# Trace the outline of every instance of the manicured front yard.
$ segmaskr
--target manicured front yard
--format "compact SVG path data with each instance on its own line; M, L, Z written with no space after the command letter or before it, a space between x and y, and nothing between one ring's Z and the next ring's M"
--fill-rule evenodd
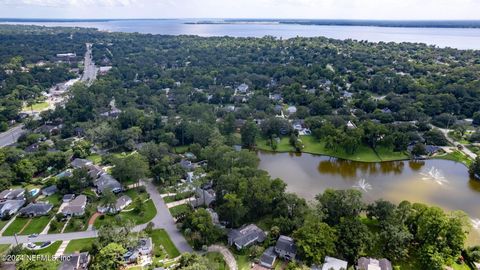
M25 225L26 225L29 220L28 218L23 218L17 217L4 232L2 235L5 236L13 236L15 233L20 234L20 232Z
M247 255L240 255L236 254L234 255L236 260L237 264L239 270L250 270L251 268L251 263Z
M0 220L0 230L4 228L3 227L8 223L8 220Z
M21 234L24 235L29 235L35 233L40 234L49 222L51 218L52 217L46 216L41 216L43 217L32 218L31 222L25 227Z
M170 212L173 217L177 217L183 214L187 213L191 211L190 207L186 204L182 204L182 205L175 206L169 209Z
M55 255L55 254L60 246L62 242L63 241L57 241L55 242L54 242L50 245L47 247L43 249L38 250L36 251L40 254L52 255L51 256Z
M182 192L184 193L179 193L173 196L168 196L163 198L165 203L168 203L182 200L188 198L192 197L194 194L194 192Z
M181 255L180 254L180 253L174 244L171 240L168 234L165 230L161 229L157 229L159 230L153 230L151 234L150 235L155 246L159 246L159 245L163 246L169 257L170 258L175 258Z
M379 147L376 152L371 148L365 145L359 146L356 152L352 154L347 153L341 149L335 151L325 148L325 142L318 140L312 136L301 136L300 138L305 146L301 152L319 155L325 155L344 159L365 162L375 162L408 159L408 155L403 152L394 152L389 149ZM290 145L288 137L282 137L277 145L275 152L295 152L295 149ZM267 144L268 140L262 138L257 140L257 149L268 151L275 151Z
M92 244L95 240L95 238L84 238L86 239L82 239L74 240L70 241L66 248L64 253L67 254L78 252L81 252L90 250L92 248Z
M94 224L95 228L99 228L103 225L115 224L115 218L118 216L123 219L128 219L133 221L137 225L148 223L150 221L156 216L157 212L154 204L152 200L148 200L147 202L144 202L145 206L145 213L141 216L133 210L119 213L118 215L105 215L96 219Z

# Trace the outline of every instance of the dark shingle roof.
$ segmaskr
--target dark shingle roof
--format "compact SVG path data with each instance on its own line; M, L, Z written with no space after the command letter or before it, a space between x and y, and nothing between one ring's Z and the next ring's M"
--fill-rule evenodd
M277 250L281 250L286 252L295 254L296 252L296 247L293 239L289 237L281 235L277 241L275 248Z

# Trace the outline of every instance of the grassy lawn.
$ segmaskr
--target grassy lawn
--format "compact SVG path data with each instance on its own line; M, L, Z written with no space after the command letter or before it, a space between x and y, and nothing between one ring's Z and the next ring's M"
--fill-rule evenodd
M188 198L192 197L194 194L194 192L182 192L184 193L179 193L173 196L168 196L163 198L165 202L165 203L169 203L182 200Z
M29 235L35 233L40 233L46 226L49 222L51 218L52 217L47 216L43 216L41 217L33 218L29 224L28 225L22 232L21 234L24 235Z
M182 146L174 147L175 152L179 154L187 152L189 147L188 145L186 145Z
M4 228L3 227L8 223L8 220L0 220L0 230Z
M405 152L394 152L390 149L388 149L383 147L379 147L375 150L382 161L388 161L405 160L409 159L409 155Z
M92 246L92 244L95 240L95 238L84 238L86 239L82 239L74 240L70 241L66 248L64 253L67 254L73 253L76 252L82 252L90 250Z
M205 255L205 256L209 261L215 269L221 270L225 270L229 269L221 254L217 252L210 252Z
M169 257L170 258L174 258L179 257L180 253L174 244L171 240L168 234L165 230L161 229L157 229L159 230L154 230L150 235L152 238L153 243L154 242L155 246L159 246L160 245L164 247Z
M236 254L234 255L237 262L238 269L241 270L250 270L251 268L251 263L247 255L240 255Z
M190 207L186 204L181 204L183 205L179 205L168 209L173 217L177 217L182 214L191 211Z
M102 160L102 156L98 154L93 154L89 156L85 159L91 160L94 164L99 165L97 164L101 164Z
M0 254L2 254L6 252L9 248L11 245L9 244L0 244Z
M26 105L26 106L23 107L22 111L31 111L33 109L35 111L41 111L46 109L50 106L49 105L47 102L40 102L35 104L34 104L31 106Z
M319 141L312 136L300 136L301 139L304 145L302 152L319 155L323 155L363 162L376 162L408 159L408 155L402 152L393 152L392 150L381 147L377 149L377 153L371 148L362 144L354 154L349 154L341 149L335 151L325 148L325 142ZM289 144L289 138L283 137L277 145L275 152L293 152L294 148ZM267 139L257 139L257 147L259 150L274 151L271 147L267 145Z
M38 254L54 255L60 246L62 242L63 241L58 241L54 242L49 246L43 249L37 250Z
M59 194L54 194L43 199L47 201L56 207L61 205L62 201L62 196Z
M146 211L145 211L144 215L140 216L134 211L122 212L117 215L106 215L102 217L97 218L94 224L95 228L99 228L104 225L114 224L116 216L120 216L123 219L129 219L133 221L136 225L148 223L150 221L154 218L157 212L154 204L152 200L149 200L145 203L144 203Z
M26 225L29 219L27 218L23 218L17 217L4 232L3 235L4 236L12 236L16 233L19 233L22 228Z
M465 164L467 166L469 166L471 163L473 161L461 152L457 150L454 151L454 152L439 156L435 156L435 158L440 159L450 160L453 161Z

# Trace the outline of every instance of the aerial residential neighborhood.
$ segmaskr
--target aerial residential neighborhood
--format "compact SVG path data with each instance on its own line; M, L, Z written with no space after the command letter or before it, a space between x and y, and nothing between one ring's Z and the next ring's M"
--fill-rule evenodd
M362 0L164 1L142 0L3 0L0 9L0 269L37 270L391 270L480 270L480 3L476 1Z

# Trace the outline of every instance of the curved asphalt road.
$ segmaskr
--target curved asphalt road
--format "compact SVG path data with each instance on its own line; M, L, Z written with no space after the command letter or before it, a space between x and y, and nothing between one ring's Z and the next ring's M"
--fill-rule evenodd
M150 195L150 197L154 203L157 210L157 215L150 221L154 223L154 228L163 229L168 233L172 241L181 253L193 251L181 233L176 227L176 225L167 207L159 193L157 188L149 181L142 181L142 184L145 185L147 191ZM34 242L57 241L63 241L97 237L97 231L92 230L90 231L74 232L70 233L52 234L40 235L32 239ZM4 236L0 237L0 244L8 244L25 243L29 242L28 236L23 235L21 236L17 236L16 240L14 236ZM133 228L133 231L137 232L143 230L148 224L142 224Z
M24 133L25 133L25 130L23 130L24 125L22 124L21 124L6 131L2 133L0 133L0 148L11 145L17 142L18 138Z

